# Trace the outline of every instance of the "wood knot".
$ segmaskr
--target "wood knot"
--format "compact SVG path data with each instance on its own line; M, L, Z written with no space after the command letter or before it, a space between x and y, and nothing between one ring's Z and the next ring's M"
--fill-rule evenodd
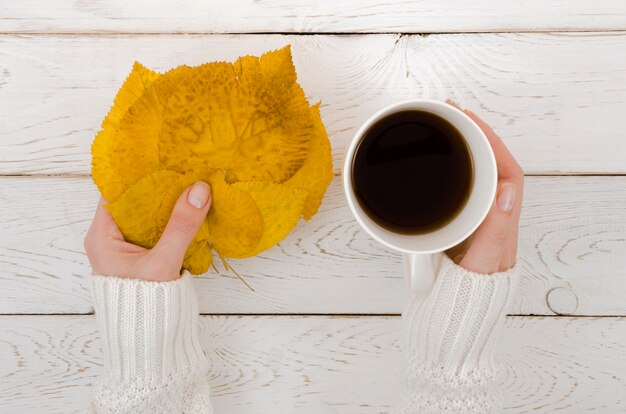
M549 290L546 295L547 306L556 314L561 315L571 315L577 310L578 304L578 298L574 291L568 287L556 287Z

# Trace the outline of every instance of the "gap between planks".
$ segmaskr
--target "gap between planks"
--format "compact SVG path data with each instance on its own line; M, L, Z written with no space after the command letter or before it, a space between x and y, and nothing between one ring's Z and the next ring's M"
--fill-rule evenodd
M305 318L314 317L328 318L332 319L337 318L343 318L347 319L354 318L361 318L365 319L370 318L387 318L391 319L403 316L398 313L199 313L199 316L212 316L219 317L223 316L234 317L259 317L296 318L301 317ZM626 316L622 315L551 315L529 314L507 314L507 318L540 319L550 318L553 319L594 319L626 319ZM94 312L86 313L0 313L0 318L5 317L41 317L39 316L52 317L85 316L94 316Z
M499 30L453 31L414 32L392 31L375 31L335 32L331 31L325 32L280 32L264 31L248 32L234 31L222 32L200 31L180 32L182 31L160 32L144 32L114 31L0 31L0 36L29 35L72 36L96 36L129 35L168 36L177 35L184 36L189 35L234 36L238 35L255 36L273 35L296 36L344 36L342 37L373 35L423 36L442 35L461 35L484 34L523 34L580 33L585 34L598 33L598 35L607 34L616 34L625 33L626 30L620 29L582 29L554 28L552 29L522 30L506 29Z
M525 173L524 177L622 177L626 176L626 172L609 172L605 173L591 172L569 172L567 173ZM91 174L77 174L69 173L67 174L0 174L0 179L5 178L31 179L52 178L86 179L91 179ZM333 172L333 176L337 177L342 174L338 172Z

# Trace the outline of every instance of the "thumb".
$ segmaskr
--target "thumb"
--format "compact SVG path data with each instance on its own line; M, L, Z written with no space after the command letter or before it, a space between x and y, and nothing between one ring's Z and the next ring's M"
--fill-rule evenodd
M459 264L460 266L472 271L479 273L488 274L500 271L500 266L512 233L514 218L513 212L515 203L516 193L516 185L511 182L503 182L500 186L495 203L492 206L490 212L474 234L474 238L465 255Z
M162 265L169 266L180 269L186 252L189 245L198 231L210 207L212 200L210 186L206 183L202 181L198 181L184 191L177 201L174 207L170 218L160 239L151 251L162 259Z

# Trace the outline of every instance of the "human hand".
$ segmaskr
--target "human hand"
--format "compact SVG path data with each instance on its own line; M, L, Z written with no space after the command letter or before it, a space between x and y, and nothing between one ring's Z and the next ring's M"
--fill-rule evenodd
M170 281L178 279L186 250L198 231L211 205L212 198L209 185L204 182L199 181L185 190L179 198L174 207L170 218L159 241L151 250L126 242L123 235L115 223L112 216L103 206L106 202L102 198L96 210L93 221L85 238L84 247L95 274L155 281Z
M448 255L460 266L474 272L487 274L507 270L515 264L517 252L518 238L518 229L523 195L524 177L523 171L503 142L487 124L471 111L462 109L451 100L445 102L464 112L482 129L489 141L495 155L498 173L498 183L496 197L487 216L483 222L473 234L461 244L447 251Z

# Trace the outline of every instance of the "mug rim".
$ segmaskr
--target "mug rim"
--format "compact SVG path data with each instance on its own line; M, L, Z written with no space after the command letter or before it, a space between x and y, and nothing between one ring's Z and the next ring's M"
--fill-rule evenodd
M433 99L410 99L393 103L382 108L374 113L362 124L353 137L346 151L342 168L342 178L345 196L348 202L351 213L358 223L369 235L380 243L396 251L411 254L430 254L444 251L460 243L472 234L486 218L495 197L498 177L496 160L490 143L482 129L464 112L449 104ZM491 180L489 202L480 214L480 218L461 236L443 246L425 250L415 250L392 243L378 236L363 219L355 207L356 200L351 181L351 168L355 151L368 128L383 117L395 113L397 109L408 106L415 106L420 110L429 110L421 106L434 106L455 112L467 120L480 138L489 147L488 156L492 168L495 172ZM384 229L389 234L400 234ZM411 237L423 237L419 234Z

